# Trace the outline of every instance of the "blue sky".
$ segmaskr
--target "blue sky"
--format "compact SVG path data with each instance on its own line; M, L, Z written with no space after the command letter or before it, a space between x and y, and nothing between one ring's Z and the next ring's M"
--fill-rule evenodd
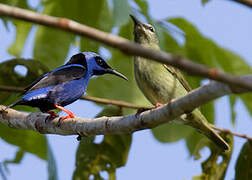
M237 53L243 57L252 66L252 53L251 49L252 45L251 37L252 27L251 21L252 17L252 10L231 1L225 1L213 0L202 8L200 0L178 0L174 1L154 0L149 0L151 15L156 19L179 16L185 18L194 24L203 34L216 42L220 45ZM136 132L133 137L133 143L130 152L128 161L125 167L120 168L117 172L117 176L119 180L137 179L189 179L193 176L201 173L201 167L200 162L204 160L210 152L205 148L202 152L205 156L199 161L195 161L191 158L186 150L184 141L170 144L162 144L155 140L149 130ZM76 150L78 143L75 136L66 136L48 135L49 140L54 152L57 164L59 177L60 180L67 180L71 178L74 167ZM221 127L230 128L237 132L240 132L252 136L252 131L247 127L252 127L252 122L242 103L238 102L235 107L237 112L237 125L234 129L230 122L230 111L226 96L216 101L217 110L216 117L217 124ZM30 154L26 154L21 164L9 166L9 174L7 174L8 179L12 180L17 179L40 179L42 180L47 178L47 164L43 161ZM92 117L100 111L100 108L87 101L78 101L67 107L74 112L77 116L86 117ZM0 22L0 60L5 60L12 57L6 53L6 49L14 40L15 31L12 26L8 32L3 26L2 22ZM235 138L235 147L230 166L228 170L226 179L232 179L234 176L234 169L235 161L244 140L239 138ZM17 148L1 140L0 141L1 152L0 157L0 161L7 158L12 158ZM22 56L26 58L32 57L32 32L25 50ZM79 51L74 47L71 51L70 56ZM97 141L101 140L102 136L98 136Z

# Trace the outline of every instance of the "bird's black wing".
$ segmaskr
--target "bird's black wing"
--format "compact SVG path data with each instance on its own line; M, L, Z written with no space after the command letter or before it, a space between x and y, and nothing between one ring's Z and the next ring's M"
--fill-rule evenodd
M164 65L167 70L175 77L176 77L179 81L188 92L192 90L190 86L184 77L182 73L179 69L172 67L173 66Z
M54 85L60 84L76 79L78 79L85 76L86 75L87 69L84 67L80 65L75 65L71 64L73 65L68 65L62 66L57 69L46 74L42 76L36 80L23 90L26 92L24 93L29 92L46 87Z

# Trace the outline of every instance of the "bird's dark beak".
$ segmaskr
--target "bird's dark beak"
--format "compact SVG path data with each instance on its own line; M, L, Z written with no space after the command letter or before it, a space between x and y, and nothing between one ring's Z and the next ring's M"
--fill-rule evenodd
M108 72L106 73L113 74L122 78L126 80L128 80L124 75L120 73L113 69L107 69L106 71Z
M130 14L129 16L130 16L133 21L135 26L139 26L143 23L137 19L137 18Z

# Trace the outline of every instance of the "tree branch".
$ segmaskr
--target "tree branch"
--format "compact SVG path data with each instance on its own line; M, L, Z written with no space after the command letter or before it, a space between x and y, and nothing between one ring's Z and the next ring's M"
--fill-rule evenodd
M102 98L95 97L83 95L80 99L90 101L102 104L106 104L115 105L121 107L129 108L134 109L148 109L151 107L146 107L132 104L127 102L118 100L114 100ZM4 91L19 92L23 92L24 90L24 88L20 87L9 86L1 85L0 86L0 91Z
M215 80L229 84L235 86L237 86L251 90L252 90L252 84L240 79L239 77L230 74L224 73L214 68L208 68L203 65L195 63L185 58L160 51L153 50L143 47L124 38L120 37L86 26L74 21L64 18L58 18L26 10L19 8L13 7L6 5L0 3L0 15L3 16L10 17L51 27L74 33L79 35L87 37L105 44L118 49L125 53L129 55L139 56L154 60L159 62L176 67L185 71L191 74L209 78Z
M40 113L32 113L30 114L13 110L4 106L0 106L0 122L1 122L11 127L21 129L29 129L37 131L41 133L54 134L67 135L78 134L87 136L88 135L108 134L131 133L140 130L153 128L161 124L171 121L177 117L185 113L185 112L189 112L201 105L219 97L232 93L233 91L229 86L219 82L213 82L194 90L190 92L185 96L175 100L161 107L154 110L149 110L142 113L138 115L134 115L111 117L104 117L91 119L83 118L73 118L64 120L58 127L57 124L59 119L57 118L53 119L50 123L45 123L46 116ZM239 77L243 80L247 80L248 82L252 83L252 75L248 76ZM244 89L235 89L237 93L245 93Z
M218 127L214 126L216 125L212 125L210 126L216 130L226 133L239 137L244 138L248 140L252 141L252 138L248 136L245 134L241 134L231 131L231 130Z

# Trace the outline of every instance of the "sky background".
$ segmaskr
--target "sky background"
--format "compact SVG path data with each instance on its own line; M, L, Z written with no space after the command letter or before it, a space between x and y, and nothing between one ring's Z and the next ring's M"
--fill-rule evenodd
M149 0L150 10L152 16L156 19L162 19L168 17L181 17L185 18L195 25L203 34L216 42L216 43L237 53L245 59L252 66L252 39L251 35L252 29L252 9L227 0L212 0L203 7L200 0L181 0L171 1L157 0L153 1ZM155 140L149 130L139 131L133 134L133 141L126 166L117 170L117 176L119 180L138 179L144 179L148 180L155 179L191 179L193 176L201 173L201 162L206 159L210 151L206 148L202 150L203 158L197 161L190 157L185 147L185 142L181 141L170 144L162 144ZM75 167L75 155L78 144L76 140L76 136L67 136L47 135L55 156L60 180L70 180ZM216 121L218 126L232 129L237 132L244 133L252 137L252 133L249 127L252 127L252 123L251 118L239 100L235 107L237 114L237 126L233 129L231 122L229 105L226 97L223 97L215 102L216 109ZM47 163L31 154L26 153L21 164L8 166L9 170L7 177L10 180L23 179L33 179L42 180L47 179ZM0 61L7 60L12 57L7 53L7 49L15 38L15 30L13 26L9 26L9 31L4 27L2 21L0 21ZM74 111L77 116L84 117L94 117L101 109L92 103L85 101L78 101L66 107L70 110ZM12 159L18 148L5 142L0 139L0 162L6 159ZM234 152L232 157L231 163L228 169L226 179L233 179L235 162L238 156L240 148L245 141L240 138L235 138ZM26 44L26 47L22 57L27 58L32 58L32 48L34 29L33 29ZM72 48L69 57L78 52L78 48ZM102 136L98 136L96 140L98 142L102 140ZM104 177L108 175L103 173Z

